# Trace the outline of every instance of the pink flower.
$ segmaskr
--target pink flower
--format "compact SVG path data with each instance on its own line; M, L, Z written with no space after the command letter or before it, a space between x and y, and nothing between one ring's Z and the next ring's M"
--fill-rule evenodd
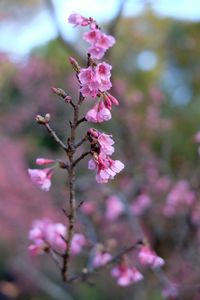
M89 32L85 33L84 32L83 39L89 43L90 43L91 47L88 49L88 53L90 54L92 59L101 59L104 55L107 49L108 49L114 45L115 41L114 37L103 33L98 29L94 29Z
M53 174L53 173L52 169L45 168L47 169L41 169L43 170L37 169L28 169L28 172L31 179L35 184L39 186L42 190L48 192L51 186L51 178Z
M135 200L133 204L131 205L131 209L133 213L134 214L139 216L140 215L150 206L152 201L150 197L146 194L142 193L144 194L139 195Z
M185 180L180 180L172 189L169 194L168 194L166 203L163 211L165 216L170 217L174 215L181 207L186 207L191 206L195 199L195 195L193 191L191 190L187 181Z
M101 155L102 153L106 155L111 155L113 154L115 149L114 148L112 145L114 144L114 142L111 135L108 135L104 133L100 133L98 137L98 141L100 145L100 151Z
M139 260L142 265L147 265L153 268L155 268L163 266L165 264L164 260L160 257L153 251L148 247L146 246L142 246L139 252L138 256Z
M126 265L122 263L121 264L114 268L113 268L111 272L112 276L117 278L117 281L118 285L123 286L127 286L131 284L141 280L142 278L143 280L143 275L134 267L129 267Z
M87 121L95 123L99 123L110 120L111 118L111 114L109 109L107 109L103 102L99 102L101 103L97 103L92 109L88 111L85 117Z
M106 156L101 154L97 157L96 157L94 161L90 160L88 167L90 169L94 169L94 165L97 172L96 177L96 181L99 183L107 183L109 179L113 179L115 175L121 171L124 167L124 164L121 162L117 160L115 161Z
M85 26L89 25L89 21L88 19L84 17L79 14L75 13L71 14L68 18L68 21L69 23L74 25L76 26L80 25L81 26Z
M84 236L82 234L78 234L78 233L74 235L72 241L71 246L71 250L74 255L78 254L82 251L82 247L86 244L86 240Z
M121 214L124 210L124 206L118 197L114 195L113 195L109 197L106 202L106 210L105 214L106 218L112 221L117 219Z
M195 134L194 139L194 140L196 143L200 143L200 131L199 131Z
M36 164L39 165L43 166L44 165L48 165L54 163L54 160L50 159L42 158L37 158L36 160Z
M108 263L112 258L111 254L110 254L104 250L99 250L101 249L97 250L96 250L93 260L93 266L97 268L102 266Z
M94 98L95 97L96 97L99 92L103 92L108 90L110 89L112 85L110 81L111 72L110 72L112 67L109 65L105 63L100 63L102 64L99 64L95 67L89 66L88 68L84 68L80 70L79 77L80 83L81 81L81 86L80 90L83 96L85 97L89 96Z
M67 228L61 223L51 223L53 224L49 224L46 234L46 238L48 242L49 245L55 250L61 253L64 253L66 250L66 242L65 240Z
M51 248L61 254L65 253L67 247L67 243L65 239L67 232L67 228L61 223L54 223L46 218L42 220L38 220L34 222L30 231L29 232L29 238L32 242L28 249L31 255L36 255L41 254ZM73 254L77 254L81 252L83 246L85 245L86 241L82 234L74 234L71 245L71 250Z

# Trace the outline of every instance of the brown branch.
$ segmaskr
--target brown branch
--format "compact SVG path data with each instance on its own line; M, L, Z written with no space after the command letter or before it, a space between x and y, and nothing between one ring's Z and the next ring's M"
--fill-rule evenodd
M78 158L74 161L73 166L74 168L76 166L78 162L79 162L83 159L88 155L91 154L91 151L86 151L88 152L85 152Z
M67 151L67 147L60 139L55 132L50 126L49 123L44 123L44 125L47 129L50 134L53 138L61 147L63 149L66 151Z
M95 268L91 271L90 271L86 268L83 269L82 272L79 273L69 279L70 283L71 282L78 280L87 281L88 278L96 272L97 272L117 262L121 260L124 255L134 250L139 246L143 244L143 241L140 240L133 245L123 250L112 258L112 259L105 264L105 265Z

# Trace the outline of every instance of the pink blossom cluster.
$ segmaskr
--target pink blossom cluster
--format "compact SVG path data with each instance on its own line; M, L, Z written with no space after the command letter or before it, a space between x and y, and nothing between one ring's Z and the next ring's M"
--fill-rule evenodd
M123 286L127 286L131 284L139 281L143 279L143 275L134 267L130 267L126 262L122 261L122 262L112 269L111 273L113 277L115 277L117 280L118 285Z
M53 167L50 168L38 169L28 169L28 172L32 182L39 186L42 190L48 192L51 186L51 180L53 173ZM37 159L36 160L36 164L42 166L49 165L55 162L55 161L51 159L39 158Z
M76 26L90 26L90 31L85 33L84 32L83 39L86 41L91 45L88 50L88 52L91 56L92 59L101 59L104 55L107 50L115 44L115 39L113 36L102 33L100 29L97 25L94 19L90 18L86 18L82 16L79 14L71 14L68 19L68 22Z
M89 110L85 117L87 121L95 123L100 123L111 119L111 109L113 104L118 106L118 100L107 92L112 86L110 79L112 66L104 62L97 63L92 60L87 68L82 68L78 69L78 75L81 86L80 91L84 97L99 98L98 102L93 108ZM88 54L90 55L90 59L96 59L98 60L102 58L107 50L114 45L115 41L114 37L106 34L102 32L93 19L89 19L85 18L78 14L73 14L69 16L69 23L76 25L85 26L90 25L90 31L83 34L83 39L88 42L90 46L88 50Z
M66 251L67 246L65 238L66 237L67 229L62 223L54 223L48 219L44 219L40 220L35 220L29 233L29 238L32 242L28 249L30 254L35 256L41 254L50 250L51 249L62 254ZM82 251L82 247L86 244L86 238L81 234L76 233L73 237L71 245L71 250L74 255L78 254Z
M99 183L107 183L109 179L113 179L116 174L120 172L124 168L124 164L121 161L117 160L112 160L109 155L112 155L114 151L114 147L111 145L115 144L110 135L105 134L91 128L88 132L89 136L90 134L90 139L92 139L92 144L95 143L95 147L97 147L93 153L93 158L89 160L88 165L88 169L92 170L96 170L96 181Z
M181 207L187 207L192 205L195 199L195 195L193 191L192 192L187 181L185 180L179 180L181 181L177 182L170 192L167 197L166 203L164 209L163 213L164 211L165 216L169 217L174 216Z
M146 266L152 267L153 269L156 268L163 266L165 264L164 260L160 257L152 250L147 246L145 245L141 247L138 256L138 258L141 264L141 265Z

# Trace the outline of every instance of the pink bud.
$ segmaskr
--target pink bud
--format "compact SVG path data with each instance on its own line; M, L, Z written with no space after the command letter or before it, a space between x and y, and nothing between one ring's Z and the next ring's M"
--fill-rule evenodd
M50 159L41 158L37 158L36 160L36 164L38 165L42 165L40 166L45 165L46 165L54 163L54 160Z

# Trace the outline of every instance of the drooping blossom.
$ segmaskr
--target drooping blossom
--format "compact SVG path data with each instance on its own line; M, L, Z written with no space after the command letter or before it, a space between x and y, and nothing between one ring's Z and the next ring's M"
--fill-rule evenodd
M190 189L188 182L185 180L179 180L181 181L177 182L170 192L167 197L167 199L163 212L165 216L170 217L174 215L182 208L186 207L190 207L194 201L195 200L195 196L194 192Z
M92 170L96 170L97 174L96 175L96 181L99 183L107 183L109 179L113 179L116 174L123 170L124 166L124 165L121 161L117 160L113 160L109 157L105 155L101 154L102 155L99 155L90 160L88 164L88 169Z
M104 133L100 133L100 131L97 139L99 143L100 147L100 153L103 154L108 155L112 155L114 152L114 147L112 146L114 143L113 139L111 137L113 136Z
M113 96L107 92L108 93L104 93L103 96L105 105L110 111L111 109L113 104L117 106L119 105L119 101Z
M99 123L110 120L111 118L111 114L109 109L105 106L104 102L100 101L102 102L97 103L92 109L88 111L85 117L87 121L95 123Z
M54 223L48 219L44 219L40 220L36 220L33 224L31 229L29 232L29 238L32 242L28 249L31 255L38 255L43 253L51 249L58 252L63 255L66 250L67 244L65 239L67 231L67 227L60 223ZM86 242L85 238L82 234L76 233L72 239L71 246L71 250L74 255L78 254L82 251L82 247L84 246Z
M46 192L50 190L51 184L51 179L53 174L53 170L49 168L44 168L46 169L28 169L28 172L30 177L32 181L33 182L37 185L44 191Z
M143 193L141 194L136 198L134 202L131 206L131 210L133 213L133 214L138 216L142 214L143 214L144 211L150 206L152 201L150 197L148 197L150 196L144 193Z
M119 196L113 195L106 200L106 207L105 216L107 219L112 221L117 219L124 211L124 206L123 204L118 197Z
M155 268L163 266L165 264L164 260L160 257L152 250L147 246L145 245L141 247L138 256L138 258L142 266L148 266L154 269Z
M93 266L97 268L102 266L106 264L112 259L112 255L105 250L102 246L103 245L98 245L95 250L94 252L93 259Z
M117 280L118 285L123 286L127 286L134 283L139 281L143 279L143 275L134 267L130 267L126 264L122 262L117 266L113 268L111 272L112 276L116 278Z

